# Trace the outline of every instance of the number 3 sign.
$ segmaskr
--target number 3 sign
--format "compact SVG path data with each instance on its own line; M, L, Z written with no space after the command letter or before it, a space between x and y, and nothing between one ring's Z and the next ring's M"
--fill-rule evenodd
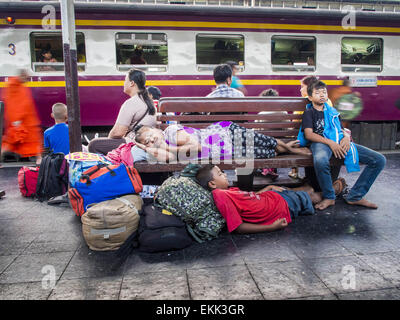
M11 42L8 46L9 50L10 48L9 53L11 55L15 55L16 53L16 48L14 44L12 43Z

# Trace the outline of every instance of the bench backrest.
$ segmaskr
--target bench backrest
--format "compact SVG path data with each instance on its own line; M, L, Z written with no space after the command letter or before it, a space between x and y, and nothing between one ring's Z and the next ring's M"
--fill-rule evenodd
M205 127L212 123L220 121L233 121L244 127L255 129L261 133L282 139L292 139L296 137L301 124L301 114L294 114L295 111L303 112L306 106L309 101L305 98L297 97L255 97L233 98L177 97L179 98L161 98L158 104L159 110L162 114L157 117L160 122L159 128L164 129L168 126L167 121L176 121L188 127L201 128ZM177 113L175 112L184 113L192 112L217 113L210 115L165 115L170 112ZM233 114L236 112L241 112L245 114ZM217 114L222 112L228 114ZM258 114L261 112L265 114Z

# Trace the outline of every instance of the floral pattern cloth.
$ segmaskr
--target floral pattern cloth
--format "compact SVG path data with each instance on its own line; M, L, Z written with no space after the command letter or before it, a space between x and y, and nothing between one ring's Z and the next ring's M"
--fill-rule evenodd
M177 146L177 133L182 129L197 140L202 145L202 151L195 155L191 155L190 159L201 158L199 159L209 158L225 160L228 159L244 157L253 158L270 158L276 155L275 150L277 143L275 138L261 134L251 129L247 129L229 121L223 121L214 123L205 128L200 129L188 127L178 124L168 126L164 131L164 137L167 144L173 146ZM250 137L254 137L253 141L248 141Z
M168 126L164 131L164 135L166 143L172 146L177 146L177 131L183 130L196 139L202 145L202 150L198 155L194 155L193 158L207 158L230 159L232 158L232 139L229 128L232 122L228 121L223 121L212 124L205 128L200 129L182 126L183 125L176 124Z

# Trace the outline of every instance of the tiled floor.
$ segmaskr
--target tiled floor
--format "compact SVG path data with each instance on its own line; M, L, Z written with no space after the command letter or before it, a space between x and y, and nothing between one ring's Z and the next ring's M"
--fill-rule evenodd
M0 168L0 189L5 189L7 194L0 202L0 299L102 299L107 300L146 299L165 300L214 299L221 300L230 299L251 300L276 299L400 299L400 161L400 154L389 154L388 164L371 189L366 198L379 204L379 210L347 206L340 198L335 206L312 216L300 217L286 229L277 232L252 235L237 235L224 232L219 239L206 243L193 245L183 250L163 253L143 253L136 250L124 259L120 259L111 252L96 252L89 250L82 236L80 221L69 207L52 207L20 196L17 184L17 168ZM358 174L346 174L343 168L342 174L351 186Z

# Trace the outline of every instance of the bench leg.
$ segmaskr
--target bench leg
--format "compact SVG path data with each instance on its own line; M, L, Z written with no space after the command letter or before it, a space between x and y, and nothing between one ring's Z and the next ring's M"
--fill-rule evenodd
M237 184L239 189L245 191L252 191L255 171L251 171L253 172L251 174L243 175L237 174ZM239 170L238 168L237 170Z

